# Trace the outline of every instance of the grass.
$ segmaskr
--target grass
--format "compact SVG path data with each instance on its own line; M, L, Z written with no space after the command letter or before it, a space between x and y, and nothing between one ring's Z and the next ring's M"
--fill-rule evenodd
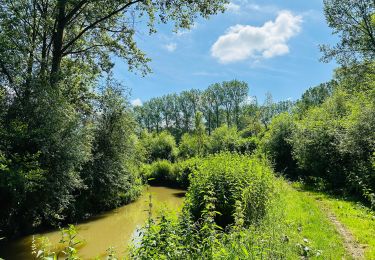
M364 206L360 203L354 201L350 201L328 195L323 193L311 191L303 191L301 186L299 184L297 188L302 191L300 193L313 199L317 200L321 203L333 213L336 217L352 234L359 244L364 246L365 259L375 259L375 212L371 211L369 208Z
M225 259L300 259L304 257L311 259L351 259L345 250L342 238L315 200L307 194L298 191L286 182L280 179L276 181L277 196L270 208L269 214L259 228L241 231L239 236L234 236L226 241L218 252L222 256L214 258Z
M285 231L290 237L290 241L299 248L304 247L308 247L310 252L307 252L311 258L326 259L339 259L343 257L348 257L344 247L343 240L325 214L311 197L294 189L288 184L283 181L279 181L280 197L280 206L284 206L283 212L286 226ZM300 250L296 250L303 254L307 253Z

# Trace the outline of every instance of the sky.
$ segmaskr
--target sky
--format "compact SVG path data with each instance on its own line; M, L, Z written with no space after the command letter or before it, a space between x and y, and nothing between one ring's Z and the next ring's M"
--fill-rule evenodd
M128 70L125 62L115 58L114 76L127 87L131 90L131 102L135 105L140 105L151 98L171 93L178 93L185 90L194 89L206 89L210 84L235 79L247 82L249 86L249 95L256 96L261 103L267 93L271 93L275 101L286 100L296 100L308 88L330 80L337 65L333 62L327 64L319 61L321 54L319 50L319 44L334 44L337 39L331 34L331 30L327 25L324 17L322 0L232 0L228 6L225 13L212 16L208 19L198 19L190 31L173 32L173 24L157 25L158 33L151 35L139 30L136 35L136 41L138 45L152 60L149 65L153 72L143 77Z

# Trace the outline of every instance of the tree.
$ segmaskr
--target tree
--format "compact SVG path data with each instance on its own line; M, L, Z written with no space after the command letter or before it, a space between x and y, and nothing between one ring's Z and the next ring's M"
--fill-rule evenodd
M221 123L220 122L220 107L222 106L223 102L223 95L221 85L218 83L216 83L208 87L210 88L206 91L210 92L210 94L213 100L215 116L216 126L217 128L220 127Z
M163 119L164 119L165 128L168 129L171 127L172 118L173 112L173 96L171 95L166 95L161 98L162 106L161 110Z
M297 109L299 113L303 113L305 112L310 108L321 105L328 97L332 96L334 90L337 84L334 80L329 82L320 84L317 86L310 88L303 93L301 98L297 103Z
M292 155L292 149L291 138L295 127L295 123L292 115L285 112L273 118L269 127L269 131L267 131L265 135L262 139L262 145L263 149L267 152L274 164L276 171L280 173L284 173L288 175L288 177L297 178L297 164Z
M229 82L230 89L229 94L232 100L233 106L232 104L233 110L233 115L237 128L239 128L240 122L239 124L240 110L241 106L245 101L248 95L249 89L247 83L246 83L242 81L234 80Z
M202 94L202 110L207 123L208 133L210 136L213 126L214 106L214 97L212 96L212 92L208 90L205 90Z
M102 201L107 201L106 192L115 200L124 189L124 178L129 178L127 184L134 184L131 175L127 175L128 168L123 168L135 158L128 156L124 165L124 159L117 149L124 148L124 142L128 142L130 137L120 124L134 124L129 121L124 122L123 113L113 95L109 93L104 94L106 101L102 103L105 113L100 117L94 111L97 94L94 89L100 76L110 72L113 66L111 57L118 56L127 62L129 70L138 71L144 74L150 71L147 64L149 60L137 46L133 36L138 28L147 28L150 34L156 32L155 23L173 22L176 30L180 28L189 29L199 15L205 18L224 10L225 0L205 1L123 0L99 1L79 0L23 0L17 1L5 0L0 2L0 91L2 104L0 114L1 118L0 141L1 158L0 191L1 198L0 229L15 233L22 229L28 231L43 224L56 226L74 214L76 195L82 192L84 188L81 169L91 161L102 175L93 175L93 185L100 190L99 183L111 174L118 178L118 184L111 178L107 183L117 186L112 189L104 185L100 193ZM158 131L161 124L158 114L145 117L144 123L150 127L154 125ZM109 164L112 172L104 172L103 161ZM125 135L121 137L111 132L112 128ZM103 159L102 163L91 157L91 153ZM148 18L144 27L136 25ZM115 141L119 141L110 149L106 146ZM106 115L115 121L103 119ZM102 125L93 131L92 126ZM115 107L116 112L108 111ZM109 202L106 206L117 204Z
M196 140L198 148L198 152L197 150L198 155L202 155L204 151L204 149L206 138L206 134L204 125L203 120L203 115L201 112L197 112L195 116L195 124L194 135L196 136Z
M79 202L86 206L81 207L77 207L80 214L83 211L96 212L112 208L135 199L140 194L141 186L137 168L142 158L136 148L135 141L135 135L134 120L132 116L129 103L123 97L123 93L117 84L113 84L113 82L108 82L109 85L105 88L99 100L99 105L96 112L96 120L92 150L92 159L83 167L82 176L86 188L80 197Z
M260 120L263 124L266 129L268 129L268 126L271 121L272 118L275 114L275 104L273 101L273 99L271 93L266 93L266 99L264 102L264 103L260 109Z
M189 29L198 15L207 18L211 15L224 11L226 0L204 1L193 0L195 1L133 0L128 1L116 0L107 1L71 0L37 1L18 1L4 0L0 5L0 23L1 31L0 38L4 39L0 47L0 54L1 74L8 84L13 85L19 76L23 82L30 81L30 76L39 76L46 79L53 85L66 74L67 66L65 62L69 62L77 69L92 71L98 69L107 71L111 68L110 55L116 55L126 60L130 70L139 69L144 73L150 72L146 64L149 60L137 46L134 40L135 26L137 19L148 18L147 27L150 34L156 32L155 23L159 22L166 23L170 21L174 22L175 30L182 28ZM81 69L79 65L89 65Z
M191 129L190 128L194 114L193 112L194 108L194 104L195 103L191 102L190 97L191 96L189 91L183 91L179 96L179 105L182 116L184 127L184 131L187 132Z
M158 134L161 129L162 125L162 115L163 103L161 99L162 98L152 98L145 104L148 108L149 116L150 116L150 120L152 124L152 126L156 131Z
M369 61L374 60L375 56L375 1L371 0L324 0L324 11L328 24L333 30L333 34L339 34L340 42L336 45L332 47L325 45L320 46L324 55L322 59L324 61L329 61L333 58L335 58L339 64L344 65L363 60Z

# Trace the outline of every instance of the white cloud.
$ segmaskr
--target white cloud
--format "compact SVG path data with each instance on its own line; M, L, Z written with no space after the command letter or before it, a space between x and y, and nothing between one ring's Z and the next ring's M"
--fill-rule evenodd
M131 101L132 106L136 107L137 106L142 106L143 104L141 100L141 99L138 98Z
M177 46L177 44L175 43L168 43L170 44L166 44L163 46L167 51L171 52L174 52L176 50Z
M229 2L226 6L226 10L233 12L235 12L235 13L240 11L240 7L241 9L240 5L238 5L232 2Z
M246 60L251 58L258 59L259 57L268 59L277 56L283 55L289 52L289 48L287 44L289 39L299 33L301 29L302 16L295 16L289 11L280 11L275 21L267 21L263 26L259 27L248 25L242 25L238 24L229 28L226 33L218 38L211 48L211 55L222 63L228 63Z

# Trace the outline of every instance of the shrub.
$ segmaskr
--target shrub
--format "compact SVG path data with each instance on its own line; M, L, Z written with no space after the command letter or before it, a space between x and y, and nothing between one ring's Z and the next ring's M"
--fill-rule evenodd
M239 153L243 154L247 153L250 154L254 152L257 148L258 146L258 142L259 142L257 137L250 137L246 138L241 138L237 141L235 150Z
M338 91L321 106L309 110L305 118L297 122L292 138L293 146L293 155L298 162L299 167L307 172L314 178L319 178L324 179L329 188L342 191L361 196L374 206L375 202L375 170L373 162L373 158L375 150L375 131L375 109L374 100L375 92L352 94L350 95L342 91Z
M289 113L282 113L274 118L271 122L269 129L266 133L261 142L262 150L267 153L274 164L276 172L285 173L290 177L297 178L297 165L292 155L292 145L290 141L295 125L293 118Z
M162 131L164 132L150 134L146 132L142 133L141 140L145 149L146 157L148 162L150 163L157 160L165 160L174 161L178 153L175 140L173 136L167 131Z
M234 216L238 203L242 206L244 213L244 220L247 225L259 221L265 213L272 187L272 172L265 159L229 153L223 153L206 157L193 173L190 178L190 184L187 195L187 201L186 205L196 221L200 218L207 207L203 202L207 201L211 201L215 211L219 212L215 217L215 222L219 225L223 227L234 223ZM213 199L208 200L209 196Z
M174 169L174 174L176 177L176 182L178 183L180 187L184 188L188 188L189 184L190 184L189 180L189 176L198 168L202 161L200 158L195 157L187 160L181 161L175 164Z
M217 153L223 151L231 151L231 152L235 151L239 137L239 133L238 133L236 128L223 125L213 131L210 140L208 147L209 145L209 153L214 154L212 153Z
M163 183L174 179L173 175L173 164L167 160L160 160L149 164L143 165L141 169L143 180L146 182L151 182L155 183L158 182Z
M187 160L174 163L174 164L166 160L162 160L154 162L151 164L144 164L141 168L141 172L142 178L145 183L156 183L174 186L178 186L182 188L187 188L189 185L189 177L192 172L197 168L201 161L199 158L192 158Z
M182 137L180 141L179 148L179 157L185 159L190 158L196 156L200 153L203 154L205 153L207 149L206 148L207 144L204 144L204 146L203 151L200 151L200 146L197 139L197 136L187 133L185 133Z

